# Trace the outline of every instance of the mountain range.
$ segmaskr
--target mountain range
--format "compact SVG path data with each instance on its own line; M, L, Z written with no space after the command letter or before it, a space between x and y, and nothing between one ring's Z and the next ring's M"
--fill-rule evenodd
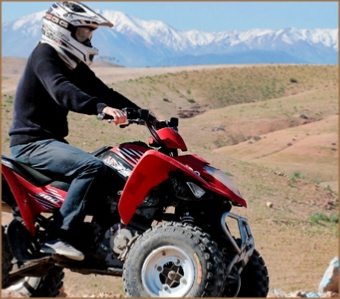
M196 29L185 31L178 30L161 21L147 21L136 18L122 12L109 10L98 11L115 25L113 28L101 28L96 31L93 37L92 44L99 49L98 59L129 67L144 67L177 66L211 64L277 63L320 64L338 64L338 28L320 29L308 29L286 28L278 30L260 29L254 29L243 31L206 32ZM11 22L2 23L2 56L13 56L27 58L30 53L41 37L41 21L44 10L21 18Z

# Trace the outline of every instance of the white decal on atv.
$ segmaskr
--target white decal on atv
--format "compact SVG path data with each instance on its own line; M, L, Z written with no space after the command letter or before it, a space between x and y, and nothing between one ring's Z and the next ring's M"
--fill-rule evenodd
M36 194L37 197L45 199L53 203L59 203L60 201L60 200L54 197L44 193L40 192L41 193Z
M124 149L127 150L129 152L131 152L137 156L137 157L141 158L144 153L144 152L139 151L132 149Z
M63 200L63 199L62 195L58 193L58 191L53 189L47 188L46 191L46 193L54 198L58 199L59 201Z
M135 159L128 150L124 149L120 149L119 147L118 151L119 149L119 153L120 151L124 157L127 158L133 162L136 163L139 161Z
M61 202L57 199L54 200L54 199L46 194L45 194L41 192L40 193L33 195L31 194L27 194L31 197L35 199L35 201L36 201L44 207L44 208L49 210L57 207L56 203Z
M123 164L117 161L112 157L111 156L107 156L103 161L104 163L110 167L114 168L119 173L123 176L125 177L129 177L131 173L131 170L124 167Z
M137 163L143 154L142 152L136 151L129 149L122 148L118 148L118 151L123 154L124 157L130 159L132 162Z

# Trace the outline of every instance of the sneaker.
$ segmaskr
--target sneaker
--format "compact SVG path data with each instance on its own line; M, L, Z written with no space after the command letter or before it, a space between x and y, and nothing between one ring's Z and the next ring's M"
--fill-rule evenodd
M84 259L84 254L76 249L74 247L67 243L59 239L55 239L55 240L48 241L44 243L41 247L40 252L45 253L54 254L58 254L67 257L67 258L80 261Z

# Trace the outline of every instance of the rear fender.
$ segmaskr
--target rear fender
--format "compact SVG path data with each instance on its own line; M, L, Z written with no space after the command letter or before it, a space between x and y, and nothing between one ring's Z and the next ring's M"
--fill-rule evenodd
M194 180L201 182L202 185L208 187L206 181L202 178L190 168L186 167L186 166L170 157L155 150L148 150L138 162L126 183L118 207L122 222L127 225L129 223L137 208L143 201L151 189L155 187L168 178L168 173L179 169L181 170Z
M34 216L43 212L50 212L60 208L66 196L66 191L57 189L57 188L50 185L36 186L29 182L19 175L14 172L10 167L11 167L10 163L6 164L3 159L2 168L2 174L7 182L10 190L16 202L25 225L32 235L35 235Z
M1 197L2 203L2 207L1 211L4 212L8 213L12 213L13 211L17 206L17 204L15 200L11 190L5 178L4 174L2 174L1 187L1 191L2 195Z
M2 174L5 178L19 208L22 217L28 230L33 234L34 234L34 216L30 207L28 204L26 196L26 192L24 188L17 177L11 170L11 169L6 166L2 163Z

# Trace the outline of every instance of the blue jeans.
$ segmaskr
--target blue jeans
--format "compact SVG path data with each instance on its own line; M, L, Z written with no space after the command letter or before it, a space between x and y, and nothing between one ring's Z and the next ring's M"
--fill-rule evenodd
M106 173L106 166L101 160L82 150L63 142L52 139L47 139L11 147L11 155L18 161L26 164L48 176L56 180L72 180L65 200L56 216L56 222L59 229L76 235L86 215L85 210L87 202L95 200L95 196Z

